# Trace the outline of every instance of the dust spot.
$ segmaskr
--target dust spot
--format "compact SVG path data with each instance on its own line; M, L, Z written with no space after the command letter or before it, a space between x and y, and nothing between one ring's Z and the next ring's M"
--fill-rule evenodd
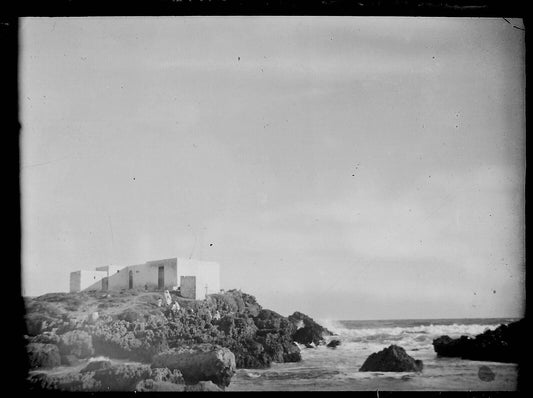
M480 380L488 382L495 380L495 373L487 366L481 366L479 367L478 376Z

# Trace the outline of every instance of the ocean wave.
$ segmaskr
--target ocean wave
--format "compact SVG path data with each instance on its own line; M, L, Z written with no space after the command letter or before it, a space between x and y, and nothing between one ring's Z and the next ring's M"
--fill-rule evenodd
M403 340L417 342L430 342L434 338L444 335L454 338L462 335L473 336L480 334L487 330L495 329L500 324L462 324L458 323L448 324L434 324L405 327L396 326L392 327L367 327L349 328L340 321L324 320L321 324L344 341L351 342L381 341L386 342L391 342Z

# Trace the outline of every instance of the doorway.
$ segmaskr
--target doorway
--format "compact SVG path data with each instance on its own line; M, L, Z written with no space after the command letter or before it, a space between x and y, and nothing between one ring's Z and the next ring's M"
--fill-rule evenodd
M131 269L129 272L129 285L128 283L129 289L133 289L133 272Z
M102 280L102 289L103 291L107 291L108 289L108 277L104 277Z
M159 290L163 290L165 285L164 280L164 266L159 266L158 269L158 288Z

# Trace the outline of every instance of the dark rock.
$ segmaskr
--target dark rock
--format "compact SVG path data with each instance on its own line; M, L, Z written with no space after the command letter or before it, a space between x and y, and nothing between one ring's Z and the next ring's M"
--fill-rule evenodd
M335 348L341 344L341 341L336 339L334 339L330 341L327 345L327 347L334 348Z
M291 315L288 318L293 324L296 327L303 325L303 327L299 327L294 333L292 337L295 342L306 345L313 343L313 344L317 345L325 343L324 336L331 335L333 334L328 330L317 323L310 317L300 312L296 312Z
M289 342L288 344L284 346L283 362L298 362L302 359L300 350L298 346L293 342Z
M27 349L29 364L30 368L50 368L58 366L61 364L61 359L58 347L52 344L35 343L31 343L27 345Z
M236 369L235 356L229 349L214 345L206 344L202 344L192 347L175 349L164 352L157 355L152 359L152 366L180 370L185 380L189 383L196 383L200 381L211 381L220 386L228 386Z
M389 372L420 372L423 368L423 364L421 360L416 360L408 355L403 348L395 345L392 345L379 352L371 354L366 360L359 371L369 371L376 372L374 371Z
M58 344L59 350L62 355L73 355L79 358L86 358L92 356L94 353L94 349L92 343L92 339L91 335L84 331L80 330L73 330L75 331L70 331L60 336L60 339Z
M100 369L95 371L93 377L99 384L101 390L108 391L133 391L139 382L142 380L150 378L151 374L151 370L150 365L140 364L121 364L119 365L114 365L108 368Z
M487 366L480 366L478 372L478 377L483 381L489 382L495 379L495 373Z
M525 333L526 331L524 319L507 325L502 325L494 330L488 330L481 334L473 338L465 336L455 339L453 339L448 336L442 336L433 340L434 349L438 356L447 357L459 357L465 359L513 363L518 363L522 357L523 349L525 345Z

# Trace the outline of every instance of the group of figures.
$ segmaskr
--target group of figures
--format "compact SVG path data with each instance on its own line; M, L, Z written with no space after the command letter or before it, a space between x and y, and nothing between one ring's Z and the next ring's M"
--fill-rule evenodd
M162 307L165 302L166 308L170 307L171 312L175 314L180 312L181 308L177 300L173 300L169 290L164 290L164 301L163 303L163 298L159 298L157 303L158 307ZM217 309L213 315L212 313L212 319L218 320L222 317ZM194 308L190 308L186 310L191 314L194 314Z

